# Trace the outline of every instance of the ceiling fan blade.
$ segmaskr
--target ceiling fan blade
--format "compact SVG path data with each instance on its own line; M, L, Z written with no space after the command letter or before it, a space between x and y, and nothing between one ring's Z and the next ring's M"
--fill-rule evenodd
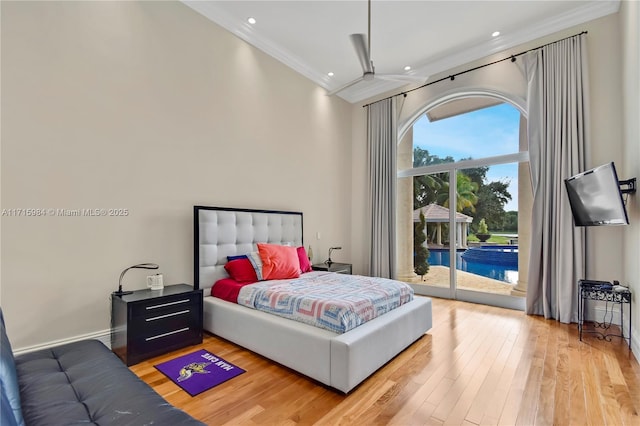
M343 85L327 93L327 96L331 96L348 88L364 80L364 77L360 77Z
M368 51L367 43L365 34L351 34L350 37L353 44L360 63L364 73L374 73L373 66L370 59L370 55Z
M402 81L418 83L425 83L429 77L417 76L413 75L393 74L375 74L375 78L378 78L384 80L398 81Z

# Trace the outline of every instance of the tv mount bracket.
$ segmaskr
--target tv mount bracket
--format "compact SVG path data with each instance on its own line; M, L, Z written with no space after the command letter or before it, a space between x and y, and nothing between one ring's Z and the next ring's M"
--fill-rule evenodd
M621 186L627 186L627 188L621 188L621 193L626 194L634 194L636 191L636 178L630 178L632 179L618 181L620 187Z

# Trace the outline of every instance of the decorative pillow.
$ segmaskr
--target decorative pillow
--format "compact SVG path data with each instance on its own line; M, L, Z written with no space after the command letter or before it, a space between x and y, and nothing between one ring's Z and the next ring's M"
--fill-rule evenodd
M239 255L227 256L227 260L230 261L239 259L248 258L248 255L244 254L245 255Z
M261 258L258 252L252 252L247 255L248 260L251 262L257 277L259 281L263 281L264 280L263 273L263 267Z
M305 249L302 245L301 247L297 247L297 252L299 260L300 267L301 273L304 273L312 271L312 268L308 257Z
M270 279L279 279L296 278L300 276L300 262L298 256L297 249L294 247L271 244L257 243L258 250L263 266L263 277L265 280Z
M245 257L229 261L224 267L232 279L238 282L243 283L254 283L258 281L256 273L249 259L245 255Z

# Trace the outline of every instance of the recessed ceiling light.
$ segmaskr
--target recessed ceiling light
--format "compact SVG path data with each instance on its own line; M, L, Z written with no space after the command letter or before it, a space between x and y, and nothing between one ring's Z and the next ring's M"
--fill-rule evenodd
M407 71L411 70L411 66L406 66L405 65L404 70Z
M496 31L492 33L492 37L496 37L500 35L500 32L498 31Z
M254 25L252 24L256 24L256 22L257 22L255 18L251 17L250 16L247 20L248 23Z
M332 72L328 72L327 76L328 75L330 77L334 76L334 73Z

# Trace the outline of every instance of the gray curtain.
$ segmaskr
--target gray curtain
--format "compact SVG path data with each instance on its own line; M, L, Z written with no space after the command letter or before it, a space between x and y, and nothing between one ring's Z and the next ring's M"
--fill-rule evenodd
M564 179L585 170L588 143L588 89L586 43L585 35L579 35L549 45L525 55L523 59L528 83L528 132L531 176L533 189L532 236L526 306L527 313L556 319L564 323L576 322L578 306L577 281L585 276L585 228L574 227L569 203L564 184Z
M369 182L369 193L371 228L370 261L370 275L388 278L395 278L396 236L396 190L397 168L396 162L397 142L396 115L394 99L388 99L369 105L367 111L367 143Z

